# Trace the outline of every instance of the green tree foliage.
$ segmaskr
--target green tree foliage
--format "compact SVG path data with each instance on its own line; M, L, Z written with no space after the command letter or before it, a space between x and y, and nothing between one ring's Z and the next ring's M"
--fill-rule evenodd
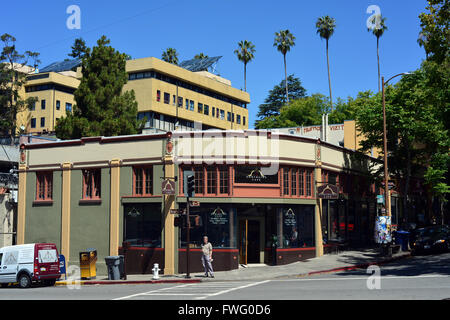
M17 114L25 110L36 102L36 98L23 99L20 94L26 80L26 76L22 68L27 66L28 59L33 60L33 66L35 70L40 62L38 58L40 54L26 50L25 54L20 54L16 49L16 38L8 34L3 34L0 38L3 46L0 52L0 135L14 137L18 131L17 124Z
M141 132L143 125L143 121L137 121L137 103L135 99L134 91L122 92L123 87L127 82L127 74L125 70L126 56L108 45L110 41L104 36L97 41L97 46L87 52L82 64L82 78L79 86L75 93L76 104L72 113L67 112L65 117L58 120L56 127L57 137L61 139L75 139L92 136L112 136L136 134Z
M280 84L275 85L273 89L269 91L269 96L265 99L264 103L259 106L259 111L257 115L259 119L255 123L256 128L259 128L259 122L263 120L268 117L277 116L280 114L280 110L282 106L286 104L285 84L285 80L282 80ZM289 74L288 79L288 83L289 97L290 101L305 97L306 95L306 89L302 85L300 79Z
M285 79L286 98L288 103L289 103L289 96L287 80L287 67L286 56L287 54L295 44L295 37L288 29L286 30L282 30L278 32L275 33L275 37L273 46L278 48L276 49L283 54L284 63Z
M200 54L196 54L194 57L194 59L200 59L198 60L209 58L209 56L204 54L205 53L198 53Z
M255 52L256 52L255 47L250 41L245 40L238 42L238 49L234 51L239 61L243 62L244 66L244 91L247 91L246 79L247 71L247 64L253 60Z
M178 65L179 62L178 57L178 52L173 48L167 48L162 54L162 60L169 63L176 65Z
M75 59L83 59L83 57L87 54L89 49L86 45L85 41L81 38L77 38L74 43L72 47L71 46L72 52L67 55Z

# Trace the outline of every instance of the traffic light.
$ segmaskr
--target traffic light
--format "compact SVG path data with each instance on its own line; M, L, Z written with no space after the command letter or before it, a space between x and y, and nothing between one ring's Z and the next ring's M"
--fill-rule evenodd
M194 175L191 175L187 176L187 197L190 198L194 197L196 195L194 194L195 188L195 179Z

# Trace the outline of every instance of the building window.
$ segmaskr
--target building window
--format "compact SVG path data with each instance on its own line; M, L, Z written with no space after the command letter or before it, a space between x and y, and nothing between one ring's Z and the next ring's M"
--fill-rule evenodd
M41 109L44 110L46 109L46 100L42 100L41 103Z
M311 181L312 175L311 170L307 170L306 175L306 195L307 197L311 197L312 195L312 190L311 185L312 187Z
M210 106L206 105L204 107L204 114L208 116L209 114L209 107Z
M176 97L177 96L173 95L173 100L172 105L175 106L176 104Z
M231 122L233 122L234 124L235 120L235 115L236 114L232 113L232 117Z
M32 118L31 121L31 128L36 128L36 118Z
M216 194L217 192L217 175L216 168L214 167L208 167L206 171L207 173L207 193L210 194Z
M231 112L227 112L227 121L230 121L231 123Z
M132 247L160 248L161 246L162 225L161 204L147 204L135 203L133 204L128 204L124 205L124 211L125 215L124 222L124 241Z
M178 97L178 107L183 107L183 97Z
M220 110L220 118L221 120L225 120L225 111L224 110Z
M72 112L72 104L70 103L66 103L66 111Z
M161 100L161 91L159 90L157 90L156 99L157 102L160 102Z
M296 196L297 194L297 175L298 169L291 168L291 196Z
M212 117L215 117L215 107L212 107Z
M36 200L39 201L48 201L53 199L53 191L52 193L53 185L53 172L37 172L36 175Z
M305 195L304 188L304 182L305 176L304 178L305 172L305 170L304 169L300 169L299 172L299 194L300 196L304 196Z
M283 194L285 195L289 195L289 169L287 168L283 168Z
M245 127L246 123L246 118L247 117L243 116L243 124Z
M204 179L203 168L201 167L196 167L198 168L194 168L194 172L195 190L195 194L199 194L200 195L204 193Z
M198 113L203 113L203 104L202 103L198 103Z
M35 111L36 105L36 101L33 101L30 105L29 107L30 111Z
M133 195L138 196L148 196L153 194L153 171L152 167L136 167L132 170L134 171Z
M228 167L219 167L219 176L220 190L219 190L221 194L229 194L229 171Z
M170 94L168 93L164 93L164 103L166 104L170 104Z
M191 100L190 101L190 111L194 111L195 107L195 102Z
M93 200L100 199L101 197L101 170L99 169L90 169L88 170L83 170L83 199L86 200Z
M60 110L60 108L61 104L59 100L57 100L56 103L56 110Z
M236 117L236 122L237 124L241 124L241 117L242 116L238 115Z
M42 117L40 121L40 124L41 128L45 127L45 117Z

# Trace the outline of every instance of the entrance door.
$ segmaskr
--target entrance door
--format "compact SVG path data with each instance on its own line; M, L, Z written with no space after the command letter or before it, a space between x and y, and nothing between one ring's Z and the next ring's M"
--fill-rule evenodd
M239 263L246 265L249 263L260 263L260 249L261 245L260 240L260 221L254 220L244 219L246 220L240 220L239 227Z

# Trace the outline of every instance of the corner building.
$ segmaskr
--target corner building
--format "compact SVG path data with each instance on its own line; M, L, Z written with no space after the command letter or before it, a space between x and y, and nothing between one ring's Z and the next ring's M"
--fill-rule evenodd
M201 206L190 208L194 226L190 232L191 272L201 271L200 246L203 236L207 234L214 248L214 267L216 271L237 269L239 264L270 263L285 264L327 254L343 242L353 246L371 242L376 209L375 186L368 181L369 167L379 165L374 159L319 140L272 132L246 130L242 131L215 131L165 133L107 138L103 137L85 138L80 140L22 145L19 179L18 243L55 242L70 264L77 264L79 252L92 247L99 251L99 272L105 273L104 256L123 254L126 247L127 273L132 274L150 274L154 263L158 263L166 275L186 272L186 229L174 226L174 209L185 209L186 203L183 187L183 172L192 171L195 177L195 199ZM318 196L317 188L328 183L338 187L337 199L325 200ZM176 180L175 195L163 195L162 188L165 179ZM272 246L274 237L277 241L276 251Z

